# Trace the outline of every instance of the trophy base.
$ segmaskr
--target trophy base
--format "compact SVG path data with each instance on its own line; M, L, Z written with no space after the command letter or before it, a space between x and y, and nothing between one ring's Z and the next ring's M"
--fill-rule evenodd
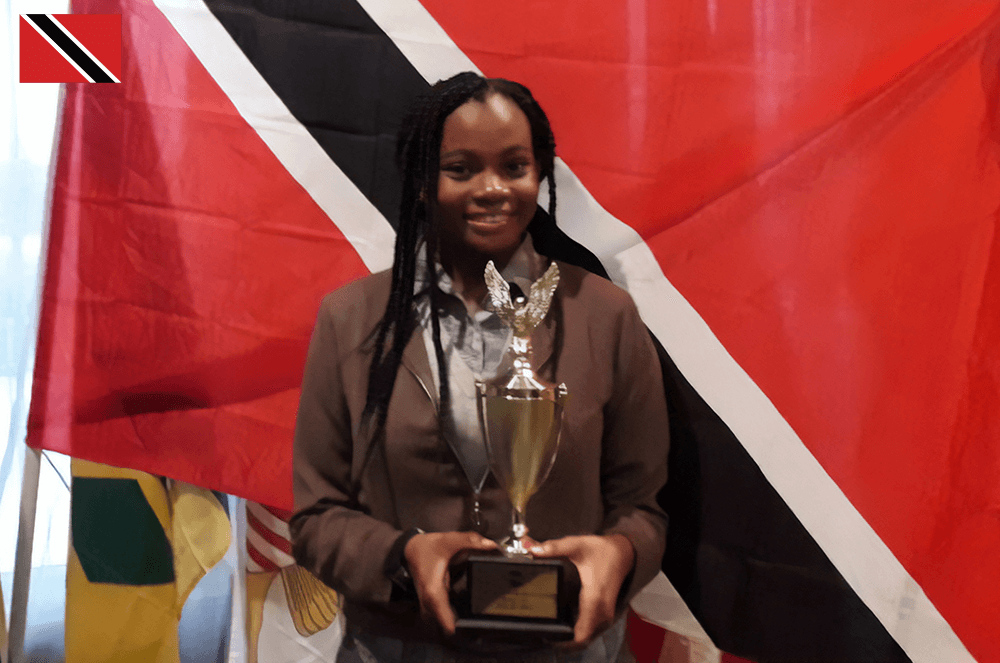
M574 564L566 558L536 559L529 557L510 557L499 551L462 553L453 560L450 571L452 581L451 602L456 614L456 631L466 637L513 640L535 637L544 641L572 640L577 613L580 584L579 575Z

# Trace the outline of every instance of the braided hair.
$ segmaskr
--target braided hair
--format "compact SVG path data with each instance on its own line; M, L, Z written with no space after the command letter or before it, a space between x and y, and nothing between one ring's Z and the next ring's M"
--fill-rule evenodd
M418 250L421 240L426 244L426 280L430 287L432 335L438 369L441 425L443 429L450 412L450 391L445 358L440 336L438 305L441 295L434 267L438 244L433 202L437 199L440 150L445 119L469 100L485 101L489 94L498 93L513 101L525 114L529 123L535 160L538 165L540 178L547 181L549 196L548 215L538 212L529 227L530 232L555 224L556 190L554 176L555 142L547 117L526 86L504 79L488 79L471 72L466 72L438 82L419 98L404 118L397 140L396 160L404 178L391 281L391 290L385 313L377 330L363 418L374 426L370 450L380 446L377 442L384 436L388 407L404 350L417 324L413 306Z

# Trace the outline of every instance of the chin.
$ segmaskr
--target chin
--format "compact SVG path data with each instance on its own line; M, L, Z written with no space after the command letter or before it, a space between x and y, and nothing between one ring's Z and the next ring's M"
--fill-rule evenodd
M512 235L508 234L502 235L498 235L484 236L477 234L467 237L465 244L469 250L482 255L489 259L494 259L500 257L506 258L512 252L521 244L523 234L519 234Z

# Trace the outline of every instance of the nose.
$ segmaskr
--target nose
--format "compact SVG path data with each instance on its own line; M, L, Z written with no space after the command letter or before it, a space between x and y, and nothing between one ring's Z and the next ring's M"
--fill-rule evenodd
M505 198L510 192L509 186L497 173L490 171L486 171L483 175L477 195L480 199L493 201Z

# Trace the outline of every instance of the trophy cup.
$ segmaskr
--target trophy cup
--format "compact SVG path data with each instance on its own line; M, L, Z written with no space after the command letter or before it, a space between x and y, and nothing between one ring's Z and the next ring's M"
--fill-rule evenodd
M554 385L541 380L531 365L530 335L547 313L560 276L555 262L531 288L529 299L511 300L510 287L490 261L484 274L495 313L511 327L513 334L510 349L512 368L495 379L477 385L480 409L492 472L508 495L513 508L511 533L495 553L467 553L452 569L453 586L452 601L456 611L456 630L479 635L522 638L533 636L547 640L572 639L580 581L575 565L566 558L533 559L524 542L528 531L524 516L529 501L546 479L558 450L563 409L569 394L564 384Z

